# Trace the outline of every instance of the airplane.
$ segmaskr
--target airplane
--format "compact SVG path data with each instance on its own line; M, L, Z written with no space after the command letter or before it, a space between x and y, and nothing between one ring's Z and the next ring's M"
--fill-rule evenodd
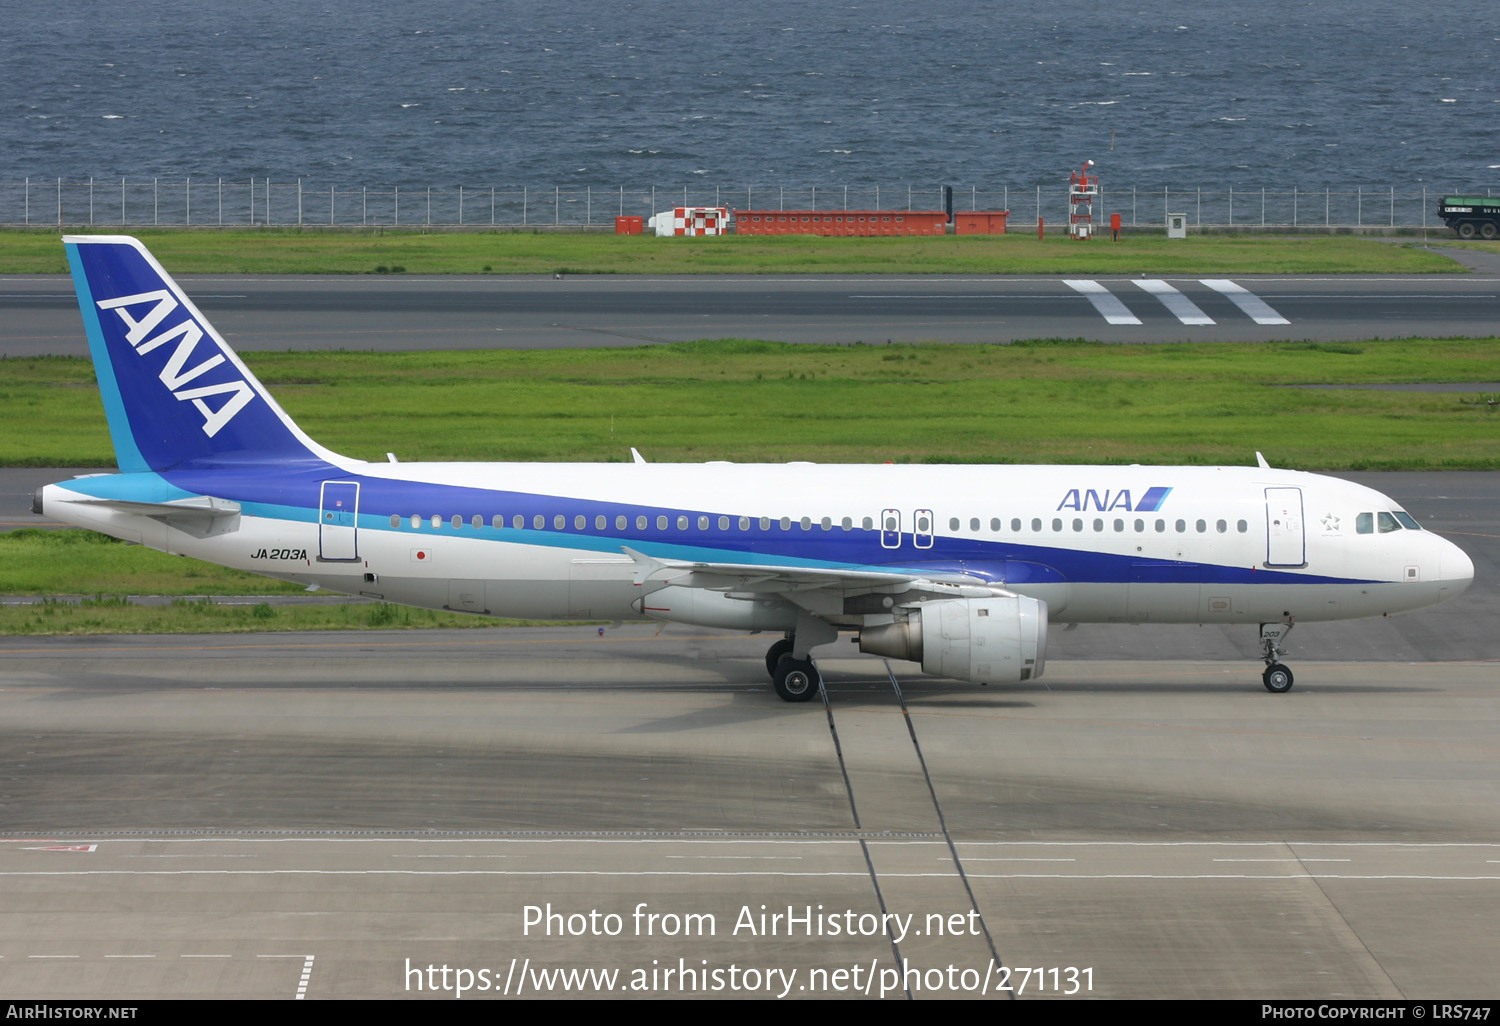
M587 464L367 462L329 452L302 432L140 241L124 236L65 236L65 245L120 473L83 476L37 489L32 509L48 517L158 549L322 589L414 606L500 617L659 621L781 635L764 656L777 695L789 702L809 701L823 688L813 652L852 631L859 651L919 663L928 674L978 683L1016 683L1043 676L1050 623L1177 623L1258 625L1266 689L1284 694L1295 678L1281 660L1285 637L1296 623L1370 617L1428 606L1460 594L1472 582L1473 564L1458 546L1422 528L1396 501L1362 485L1310 473L1250 466L1052 466L651 464L644 462Z

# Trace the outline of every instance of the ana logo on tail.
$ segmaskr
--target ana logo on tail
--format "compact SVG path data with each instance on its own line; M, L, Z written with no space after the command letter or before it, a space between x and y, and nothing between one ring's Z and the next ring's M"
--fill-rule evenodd
M144 355L176 339L176 346L159 373L159 378L178 401L191 401L203 417L202 431L211 439L254 398L254 392L243 379L193 388L183 387L225 361L225 355L217 352L194 367L185 369L204 333L190 316L148 338L181 304L165 289L96 302L100 310L114 310L126 327L126 338L138 355ZM212 409L205 400L216 395L228 395L217 409ZM131 309L147 304L151 305L144 317L137 319Z

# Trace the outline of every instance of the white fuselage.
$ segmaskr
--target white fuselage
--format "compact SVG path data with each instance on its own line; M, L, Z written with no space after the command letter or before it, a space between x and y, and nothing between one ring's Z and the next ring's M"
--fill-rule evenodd
M790 629L771 612L721 591L691 610L653 608L635 554L686 561L876 570L977 581L1044 600L1053 622L1222 623L1344 619L1398 612L1432 604L1462 591L1472 577L1472 564L1456 546L1416 526L1392 500L1363 486L1317 475L1258 467L556 464L369 464L347 461L319 484L319 505L288 503L272 467L263 474L127 475L168 482L177 494L208 495L240 504L240 513L201 524L157 517L97 503L102 481L120 493L121 479L85 478L47 488L46 515L168 551L291 581L413 605L506 617L681 620L748 629ZM862 615L835 610L825 618L841 626L860 626Z

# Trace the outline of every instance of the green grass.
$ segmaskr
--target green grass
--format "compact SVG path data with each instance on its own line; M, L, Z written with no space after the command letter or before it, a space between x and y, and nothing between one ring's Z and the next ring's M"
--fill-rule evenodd
M487 628L526 625L533 621L504 620L403 607L386 603L295 606L215 604L206 599L177 599L166 605L136 605L119 596L99 596L76 601L49 599L33 605L0 608L0 635L62 635L167 633L176 634L239 633L266 631L360 630L431 628Z
M1309 390L1282 386L1306 383L1480 382L1500 380L1500 347L1495 339L1413 340L1342 343L1106 345L1068 341L993 345L816 346L733 340L618 349L409 353L254 353L245 360L311 436L345 455L379 462L391 450L402 460L624 461L633 445L652 461L845 462L1246 463L1257 448L1278 465L1309 469L1500 469L1499 421L1490 409L1447 393ZM0 466L111 466L114 459L90 365L81 358L0 359Z
M304 594L304 587L132 545L90 531L32 528L0 534L0 595L176 595L183 596Z
M551 274L557 271L602 274L880 274L1190 273L1195 274L1301 273L1448 273L1462 270L1457 263L1423 249L1417 240L1401 243L1346 236L1207 235L1169 241L1158 233L1126 233L1118 244L1102 238L1083 243L1056 236L1040 241L1030 231L1000 236L950 236L931 238L726 237L693 239L526 232L304 231L267 229L232 231L140 231L135 233L172 273L367 273L399 267L409 274ZM66 273L64 251L57 231L10 230L0 232L0 274Z

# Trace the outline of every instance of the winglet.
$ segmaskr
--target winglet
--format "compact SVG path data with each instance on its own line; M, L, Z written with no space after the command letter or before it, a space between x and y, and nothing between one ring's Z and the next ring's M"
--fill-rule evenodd
M1255 455L1256 457L1258 467L1262 469L1271 469L1270 466L1260 451L1256 451Z

